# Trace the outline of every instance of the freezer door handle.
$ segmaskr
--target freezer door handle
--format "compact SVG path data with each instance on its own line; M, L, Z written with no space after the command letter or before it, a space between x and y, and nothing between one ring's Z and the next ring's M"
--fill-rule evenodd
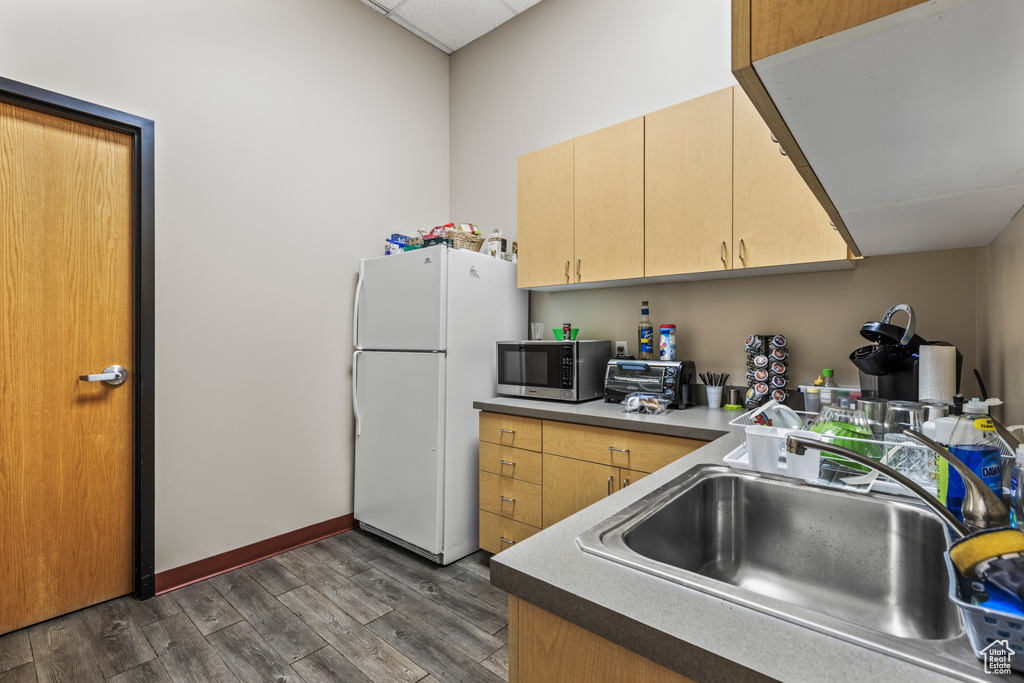
M356 287L353 314L353 322L352 326L353 332L353 346L358 349L358 326L360 299L364 278L363 267L364 259L360 259L359 270L359 274Z
M352 403L355 420L356 434L357 438L361 433L361 418L358 403L358 376L357 372L358 364L358 359L362 352L358 350L353 353L352 373Z

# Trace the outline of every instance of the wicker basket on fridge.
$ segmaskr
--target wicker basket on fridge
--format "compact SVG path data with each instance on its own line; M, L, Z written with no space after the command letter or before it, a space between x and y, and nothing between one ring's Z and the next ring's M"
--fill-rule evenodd
M454 248L474 251L478 251L484 239L483 237L464 230L452 229L445 230L445 236L451 240Z

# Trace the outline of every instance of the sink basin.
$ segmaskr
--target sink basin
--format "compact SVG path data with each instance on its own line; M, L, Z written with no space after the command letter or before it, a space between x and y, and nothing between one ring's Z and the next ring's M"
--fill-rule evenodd
M838 491L780 477L707 464L688 471L577 538L584 552L843 638L916 660L907 642L944 641L963 635L958 609L947 597L948 582L943 554L949 541L943 525L923 506L903 496ZM918 656L937 656L939 648L928 648Z

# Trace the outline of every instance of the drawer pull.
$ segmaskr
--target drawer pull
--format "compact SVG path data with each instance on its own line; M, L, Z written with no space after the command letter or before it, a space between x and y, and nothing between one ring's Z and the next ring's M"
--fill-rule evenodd
M497 430L501 433L511 434L515 435L515 430L498 429L500 430Z
M612 491L612 485L613 477L609 475L607 482L608 495L611 495Z
M514 462L510 462L502 460L499 460L500 465L506 465L514 467L517 464Z
M511 545L515 544L517 542L514 540L509 540L503 537L499 537L500 542L502 542Z
M630 452L629 449L621 449L613 447L608 447L610 451L623 453L627 453L628 454Z
M515 503L516 499L512 499L499 495L500 500L504 501L505 502Z

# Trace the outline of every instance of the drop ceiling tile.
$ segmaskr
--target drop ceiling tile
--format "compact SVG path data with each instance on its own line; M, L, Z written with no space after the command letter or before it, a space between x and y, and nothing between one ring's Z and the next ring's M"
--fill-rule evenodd
M541 1L539 0L499 0L518 14Z
M401 17L405 23L417 28L422 33L433 37L454 51L515 16L514 12L497 0L409 0L395 10L392 17Z

